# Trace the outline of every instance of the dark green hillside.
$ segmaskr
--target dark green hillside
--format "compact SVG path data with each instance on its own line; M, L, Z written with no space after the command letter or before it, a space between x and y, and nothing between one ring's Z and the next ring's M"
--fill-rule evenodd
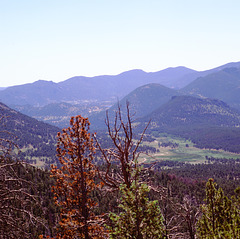
M134 120L147 115L162 105L170 100L172 96L179 95L179 92L159 84L151 83L153 84L148 84L140 87L133 91L122 99L119 103L120 106L124 115L126 107L126 102L129 102L130 106L130 112L134 115ZM94 125L91 127L100 128L105 127L104 123L106 115L105 111L90 117L90 121ZM111 107L107 110L111 119L113 119L118 106L118 102Z
M219 100L209 99L203 99L190 96L177 96L172 98L169 102L159 108L145 118L146 122L151 119L152 123L160 127L168 127L185 126L204 125L223 126L227 126L234 127L240 125L240 114L236 110L231 108L225 103Z
M179 95L178 91L169 88L159 84L149 84L138 88L129 94L120 101L120 105L125 106L126 102L130 102L131 111L135 113L135 118L143 117L144 116L150 113L162 105L170 100L172 96Z
M173 129L169 129L169 133L171 132L178 135L182 137L191 139L194 144L199 148L205 148L220 149L236 153L240 153L240 127L236 128L207 126L203 127L197 126L187 128L181 127Z
M218 185L222 187L229 196L233 196L234 190L239 187L240 181L239 174L240 176L240 159L232 159L220 158L206 157L206 162L208 163L202 164L194 164L184 163L175 161L163 161L155 164L155 170L162 173L166 173L173 179L181 181L187 184L191 184L191 183L195 184L197 181L201 182L206 181L210 178L212 178L216 181ZM175 186L174 184L175 190L179 190L179 194L183 194L184 188L181 190L178 189L176 184ZM199 192L195 192L199 195Z
M30 163L39 164L39 166L44 166L45 162L48 161L48 163L55 162L55 156L56 152L55 149L56 137L57 133L60 129L27 116L16 111L11 109L4 104L0 103L0 114L2 118L0 125L0 138L9 138L15 142L19 146L21 153L19 158L29 161Z
M213 73L204 77L201 77L197 79L181 90L185 93L212 98L219 99L227 103L233 107L240 109L240 68L226 68L218 72Z
M207 99L202 99L189 96L178 96L172 98L169 102L162 106L146 117L142 118L141 121L147 123L151 118L151 124L149 127L149 132L165 132L192 140L192 141L197 147L202 148L225 149L223 150L239 153L240 151L240 114L234 109L230 107L225 103L219 100Z

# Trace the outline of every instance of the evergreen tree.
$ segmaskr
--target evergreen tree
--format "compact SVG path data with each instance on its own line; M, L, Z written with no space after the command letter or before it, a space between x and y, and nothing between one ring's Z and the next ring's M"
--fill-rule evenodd
M56 180L56 184L53 188L55 202L59 206L61 211L57 238L83 238L87 239L94 238L103 238L103 229L99 224L101 223L101 219L94 214L94 208L96 204L91 197L91 193L95 190L97 186L94 181L94 179L96 172L95 168L92 162L95 150L91 136L88 132L90 123L87 118L84 118L80 116L71 117L70 124L72 126L62 130L62 133L58 133L57 155L60 162L63 166L58 170L56 166L52 166L52 175Z
M214 183L213 179L209 179L206 185L206 204L202 206L201 211L202 209L202 215L198 222L198 235L202 238L208 239L217 238L227 238L231 239L234 238L240 238L240 215L239 206L237 206L238 202L237 200L234 202L224 195L222 188L216 189L216 183Z
M139 173L140 169L137 168L135 172L133 172L135 179L129 187L125 184L121 184L120 188L120 192L122 195L120 202L121 213L118 215L110 212L110 220L111 222L108 228L110 233L110 238L129 239L153 239L164 238L163 234L163 220L160 208L157 201L149 201L148 197L149 187L145 184L139 182Z

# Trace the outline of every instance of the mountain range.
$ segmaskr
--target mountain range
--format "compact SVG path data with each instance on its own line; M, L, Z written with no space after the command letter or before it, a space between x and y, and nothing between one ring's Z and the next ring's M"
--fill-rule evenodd
M56 134L60 129L27 116L25 114L60 127L67 127L71 116L81 114L85 117L89 117L92 131L106 129L104 122L106 115L105 111L107 107L110 120L114 119L116 111L120 106L124 120L126 117L126 103L129 102L130 111L139 132L150 120L149 134L165 132L191 140L199 147L208 148L223 149L234 152L240 152L240 96L240 67L240 63L229 63L229 64L204 72L197 72L184 67L171 68L155 73L147 73L140 70L135 70L123 73L117 76L102 76L90 78L80 77L75 77L63 82L58 83L43 81L38 81L34 83L11 87L0 91L0 98L8 102L8 106L0 102L0 113L3 117L0 128L2 139L8 136L2 132L7 131L17 137L16 142L20 146L22 158L41 166L48 165L55 160L55 154ZM131 87L135 89L117 100L118 96L124 92L130 91ZM154 82L143 84L155 80L166 84L165 85ZM13 102L13 107L22 113L8 107ZM105 88L106 98L101 96ZM91 98L90 91L95 94L95 98ZM172 84L175 88L169 88L167 84ZM179 84L185 87L178 89ZM181 83L177 80L185 78ZM103 105L102 100L106 100ZM100 99L96 100L99 95Z
M197 96L204 97L219 99L227 103L233 107L240 109L240 68L232 67L228 68L225 68L220 71L212 73L204 77L200 77L198 78L182 89L183 93Z
M115 117L115 113L120 106L122 112L123 118L126 118L126 104L129 103L129 108L131 112L136 120L149 114L157 108L170 100L174 96L181 94L175 90L156 83L152 83L139 87L123 98L123 99L116 103L107 110L110 119L113 119ZM105 127L105 121L106 113L107 112L103 111L99 113L91 116L89 118L92 123L93 127L97 129Z
M236 67L240 67L240 62L234 62L236 63L231 63L212 69L205 71L197 71L184 67L169 68L156 72L150 72L148 73L141 70L133 70L121 73L121 74L113 76L107 75L92 77L77 76L58 83L55 83L51 81L40 80L33 83L9 87L0 91L0 101L10 106L15 105L26 105L43 106L52 103L66 102L71 103L77 103L85 101L92 101L96 100L101 101L117 101L117 99L121 99L134 90L139 87L147 84L154 83L160 84L166 87L174 89L180 89L188 85L199 77L204 77L210 74L221 71L225 68Z

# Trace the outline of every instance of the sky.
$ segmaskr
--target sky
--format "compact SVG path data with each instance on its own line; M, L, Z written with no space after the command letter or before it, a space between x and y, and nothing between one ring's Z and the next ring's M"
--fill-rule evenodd
M240 0L234 0L90 0L0 0L0 87L24 84L40 80L59 82L74 76L116 75L127 70L141 69L147 72L159 71L168 67L184 66L196 70L207 70L227 63L240 61Z

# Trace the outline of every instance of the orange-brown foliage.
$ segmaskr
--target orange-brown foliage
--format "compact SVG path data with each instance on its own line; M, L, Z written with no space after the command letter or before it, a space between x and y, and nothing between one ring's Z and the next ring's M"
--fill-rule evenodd
M97 205L92 199L90 195L92 191L96 189L97 185L95 184L94 179L96 172L95 168L92 162L95 149L92 138L90 133L88 133L90 123L87 118L84 118L79 115L70 119L70 127L62 130L62 133L58 133L57 155L62 166L59 170L56 166L52 166L51 172L53 177L56 179L56 183L53 187L54 197L55 203L59 206L61 211L57 238L104 238L104 230L101 224L103 222L101 218L94 215L93 210Z

